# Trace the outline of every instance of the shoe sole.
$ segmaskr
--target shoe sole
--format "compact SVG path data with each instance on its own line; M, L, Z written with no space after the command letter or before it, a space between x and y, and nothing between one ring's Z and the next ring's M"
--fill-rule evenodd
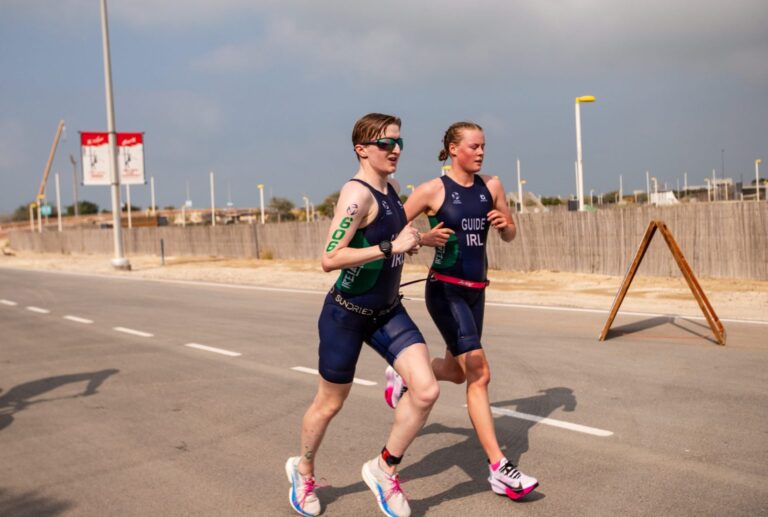
M289 490L289 502L292 509L299 514L305 517L316 517L313 515L305 512L298 508L294 504L295 494L294 492L295 488L292 473L293 469L290 458L286 463L285 468L288 479L291 484L291 488Z
M398 517L397 515L387 510L382 501L383 497L380 486L373 475L368 472L367 463L363 465L361 472L363 480L376 497L377 503L382 513L390 517Z
M502 490L493 485L492 486L493 492L499 495L506 496L513 500L517 501L531 492L539 486L538 482L531 486L524 489L519 490L515 490L505 486Z

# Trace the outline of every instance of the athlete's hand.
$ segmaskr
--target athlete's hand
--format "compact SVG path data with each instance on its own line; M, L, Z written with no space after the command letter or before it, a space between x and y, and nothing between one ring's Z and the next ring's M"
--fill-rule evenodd
M444 228L444 222L441 222L429 231L421 235L421 246L439 247L444 246L448 240L455 232L449 228Z
M417 229L412 226L411 222L403 228L403 229L392 243L392 252L396 254L406 253L414 249L418 249L420 241L420 235Z
M496 209L494 209L487 213L487 218L491 225L500 232L502 232L514 222L500 211Z

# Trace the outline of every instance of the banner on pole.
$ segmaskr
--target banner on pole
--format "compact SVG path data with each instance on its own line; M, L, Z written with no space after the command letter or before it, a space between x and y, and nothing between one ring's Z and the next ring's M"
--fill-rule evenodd
M110 185L108 132L81 132L81 160L83 172L83 185ZM121 184L145 184L143 141L143 133L117 133L118 166Z

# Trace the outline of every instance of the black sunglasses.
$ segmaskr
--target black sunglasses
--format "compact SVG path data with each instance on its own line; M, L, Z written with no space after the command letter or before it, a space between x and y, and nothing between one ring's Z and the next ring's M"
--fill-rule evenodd
M403 138L395 138L387 137L385 138L380 138L373 141L362 142L362 145L375 145L383 150L389 151L393 151L396 145L400 147L401 151L403 148Z

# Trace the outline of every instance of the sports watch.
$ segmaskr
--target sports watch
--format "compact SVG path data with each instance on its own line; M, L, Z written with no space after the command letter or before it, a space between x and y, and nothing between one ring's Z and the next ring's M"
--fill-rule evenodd
M387 240L382 240L378 245L379 249L384 253L385 258L390 258L392 254L392 245L391 241Z

